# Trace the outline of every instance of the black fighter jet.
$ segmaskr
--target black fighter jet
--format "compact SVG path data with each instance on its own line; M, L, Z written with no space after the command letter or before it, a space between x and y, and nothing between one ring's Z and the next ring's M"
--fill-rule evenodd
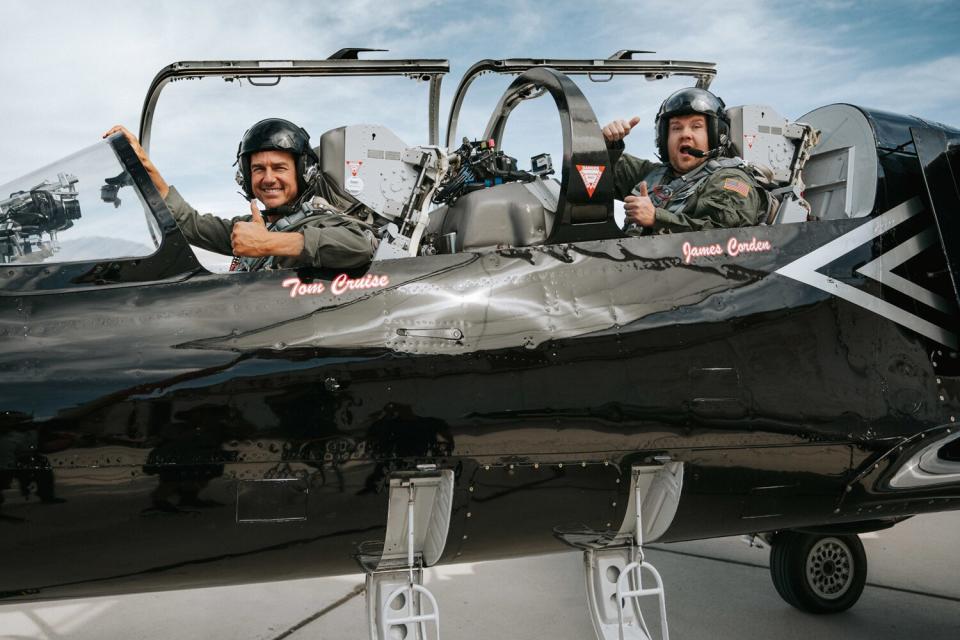
M601 60L484 60L467 71L454 96L444 147L439 145L439 93L446 60L359 60L356 49L319 61L181 62L161 70L148 91L139 134L146 147L159 92L171 80L209 76L256 81L295 76L404 75L429 82L429 139L411 147L379 125L346 125L321 135L313 179L323 179L341 205L377 219L380 247L370 267L349 272L309 268L213 273L202 267L125 138L116 136L1 188L0 217L0 595L8 602L366 572L371 637L386 638L395 626L428 638L444 600L420 585L424 566L551 551L570 545L585 550L589 613L600 638L647 636L638 602L661 598L666 585L642 554L641 544L753 533L770 543L772 581L787 602L810 612L844 611L860 597L867 561L856 533L887 528L908 517L960 507L960 323L960 129L850 105L828 105L789 122L767 106L731 108L733 142L746 160L766 168L773 205L765 225L665 235L626 236L614 222L612 166L594 111L572 77L685 77L705 89L716 75L711 63L636 59L629 50ZM525 170L498 145L514 107L538 97L556 102L563 136L562 159L537 156ZM457 141L458 116L468 87L482 73L516 74L479 141Z

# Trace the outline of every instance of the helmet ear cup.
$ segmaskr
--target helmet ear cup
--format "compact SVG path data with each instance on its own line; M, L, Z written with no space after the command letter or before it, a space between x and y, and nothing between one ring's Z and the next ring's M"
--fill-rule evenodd
M310 186L310 181L308 177L314 174L318 174L320 170L320 160L318 155L312 148L308 147L306 151L297 158L298 185L302 195Z
M668 133L669 117L664 118L658 113L656 120L656 132L655 144L657 151L657 155L660 160L667 163L668 153L667 147Z
M721 132L718 137L719 139L717 146L723 147L727 147L730 143L730 139L729 134L725 127L721 126Z
M236 174L236 180L248 200L253 200L252 183L250 173L250 158L248 154L244 156L239 156L237 162L238 168Z

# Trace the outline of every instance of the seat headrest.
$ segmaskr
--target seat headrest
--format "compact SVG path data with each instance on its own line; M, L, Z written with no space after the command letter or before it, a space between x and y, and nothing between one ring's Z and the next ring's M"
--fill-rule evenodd
M344 183L345 169L345 134L346 126L328 130L320 136L320 143L316 150L320 158L320 167L327 186L332 193L324 196L332 204L345 209L357 203L356 199L346 191Z

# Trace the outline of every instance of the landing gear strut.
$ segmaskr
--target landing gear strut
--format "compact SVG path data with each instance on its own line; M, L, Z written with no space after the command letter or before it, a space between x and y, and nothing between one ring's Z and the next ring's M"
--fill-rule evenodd
M867 562L863 546L857 535L821 535L787 531L779 534L773 538L770 559L770 571L773 583L781 597L788 603L805 612L820 614L841 612L853 606L862 594L866 582Z

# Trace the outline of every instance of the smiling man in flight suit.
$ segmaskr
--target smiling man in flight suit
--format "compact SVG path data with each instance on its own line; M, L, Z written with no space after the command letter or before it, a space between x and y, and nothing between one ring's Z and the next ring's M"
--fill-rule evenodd
M228 220L211 214L200 214L183 199L174 187L168 185L135 137L122 126L115 126L105 133L104 137L120 132L127 138L190 243L213 252L244 258L244 264L264 263L256 259L265 258L270 266L285 267L308 266L342 268L360 267L371 262L374 249L372 234L355 219L333 210L316 192L315 187L307 182L306 175L310 167L319 165L319 158L310 146L308 132L287 120L272 118L255 123L244 135L237 152L238 180L250 204L250 214ZM254 200L258 200L267 208L261 213Z

